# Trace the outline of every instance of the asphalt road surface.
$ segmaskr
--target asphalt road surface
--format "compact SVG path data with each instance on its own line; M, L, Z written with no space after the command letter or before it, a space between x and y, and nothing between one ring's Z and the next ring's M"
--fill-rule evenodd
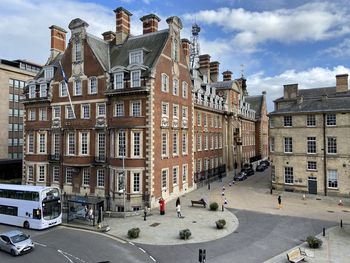
M149 253L159 262L169 263L174 262L188 263L198 262L199 249L206 249L206 263L212 262L219 263L230 263L234 262L257 263L263 262L295 246L299 245L305 240L308 235L313 235L321 233L323 227L328 228L337 224L328 221L316 220L297 217L293 217L274 215L247 211L239 210L232 211L238 218L240 223L238 229L230 235L221 239L209 242L178 246L161 246L139 245Z
M3 263L13 262L20 263L90 263L106 262L114 263L121 262L126 263L130 262L135 263L154 262L147 254L135 246L112 239L103 235L58 226L54 228L41 231L27 230L23 231L30 234L36 245L35 249L29 253L16 257L14 257L0 250L0 262ZM0 232L16 228L10 226L0 225Z

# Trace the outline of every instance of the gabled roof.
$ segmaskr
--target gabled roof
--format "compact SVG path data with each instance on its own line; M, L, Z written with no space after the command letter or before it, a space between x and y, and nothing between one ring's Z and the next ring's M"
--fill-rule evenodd
M143 35L131 37L121 45L117 46L111 46L110 52L111 62L111 68L116 66L120 66L127 67L129 64L129 52L132 50L141 49L145 49L145 55L143 59L143 65L149 68L153 67L155 62L160 55L165 44L169 34L169 29L159 31L152 33L148 33Z
M256 114L256 118L260 118L261 116L261 110L263 102L263 95L258 95L254 96L247 96L245 97L245 101L250 104L251 109L255 110Z
M105 70L109 71L109 44L103 40L94 36L90 34L87 34L87 41L92 50L97 58L104 68Z

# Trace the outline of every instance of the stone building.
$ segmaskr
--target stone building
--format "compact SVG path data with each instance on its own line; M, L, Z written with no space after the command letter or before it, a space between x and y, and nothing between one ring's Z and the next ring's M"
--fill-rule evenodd
M275 101L275 110L269 114L270 120L270 156L272 164L272 187L279 190L304 192L314 194L349 196L350 192L350 148L349 144L350 136L350 93L348 89L348 74L336 75L336 87L305 89L298 89L298 84L284 85L284 95Z
M177 16L167 18L168 29L158 31L159 17L153 14L142 17L143 34L138 36L130 36L130 18L132 14L124 8L117 8L115 12L116 16L116 30L103 33L104 40L87 33L88 23L78 18L71 21L69 25L71 37L66 48L66 30L56 26L51 26L51 55L46 65L33 80L28 82L25 93L26 115L24 161L25 169L23 181L30 184L58 185L66 195L91 196L106 197L107 209L114 211L136 211L142 208L146 201L151 206L157 205L160 197L169 200L193 189L192 118L193 113L190 72L180 37L182 26L181 20ZM60 63L69 85L62 76Z
M8 181L15 180L20 181L21 174L23 147L23 125L24 107L22 103L23 91L26 81L34 77L41 67L34 63L24 60L16 60L12 61L1 59L0 62L0 86L1 90L0 99L0 112L2 113L0 119L0 180Z

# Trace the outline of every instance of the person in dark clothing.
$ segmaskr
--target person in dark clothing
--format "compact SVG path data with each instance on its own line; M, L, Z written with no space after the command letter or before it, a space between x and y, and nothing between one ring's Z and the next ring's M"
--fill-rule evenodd
M282 208L281 207L281 197L279 194L278 199L278 209Z
M179 204L180 206L180 198L178 197L176 201L176 208Z

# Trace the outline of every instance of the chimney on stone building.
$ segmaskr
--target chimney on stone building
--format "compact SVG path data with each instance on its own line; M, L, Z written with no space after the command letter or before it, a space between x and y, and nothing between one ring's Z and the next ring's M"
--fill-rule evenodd
M218 82L219 70L219 64L221 64L217 61L212 61L214 62L210 62L210 77L212 82Z
M207 83L209 83L210 77L210 55L206 54L204 54L199 56L199 70L203 76L203 77L206 76L207 78Z
M120 7L114 10L114 11L116 15L116 37L115 37L117 46L118 45L124 43L125 40L129 37L130 33L130 17L133 15L130 12L122 7Z
M226 70L226 71L222 73L223 77L223 81L231 81L232 79L232 72L228 70Z
M339 92L347 92L348 90L348 74L343 74L339 75L336 75L336 90L337 94Z
M52 58L56 57L59 53L63 53L66 47L66 35L67 31L55 25L53 25L48 28L51 29L51 50L50 48L51 54L51 58Z
M190 62L190 41L188 39L184 38L182 39L181 40L182 46L184 53L186 61L188 66L191 64L189 64Z
M284 99L296 99L298 95L298 84L286 84L288 85L284 85Z
M153 32L157 32L158 30L158 24L160 21L161 20L157 15L153 14L149 14L142 17L140 19L143 23L143 34L151 33Z
M116 33L112 31L107 31L103 33L102 34L103 38L105 41L110 43L111 42L115 39L116 35Z

